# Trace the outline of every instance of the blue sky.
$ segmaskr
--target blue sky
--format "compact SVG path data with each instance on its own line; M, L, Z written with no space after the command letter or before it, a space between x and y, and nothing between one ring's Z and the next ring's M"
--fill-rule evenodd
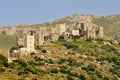
M120 0L0 0L0 26L7 25L24 24L29 24L40 23L50 21L56 19L61 18L68 15L73 14L90 14L101 15L116 14L120 14Z

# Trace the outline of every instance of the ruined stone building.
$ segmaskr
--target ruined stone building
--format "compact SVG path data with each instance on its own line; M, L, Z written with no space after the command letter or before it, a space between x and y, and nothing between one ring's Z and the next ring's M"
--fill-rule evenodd
M76 36L77 35L82 36L86 38L103 38L103 28L101 27L97 27L89 22L80 22L82 23L77 23L73 25L69 26L64 24L60 24L56 26L52 27L40 27L37 33L38 35L38 45L42 45L49 44L52 42L53 42L57 41L60 35L64 35L65 37L69 37L65 39L67 39L72 35Z
M120 32L119 32L114 36L114 40L118 40L116 41L120 42Z
M103 28L101 27L96 27L96 25L94 25L88 22L80 22L82 23L77 23L72 26L66 27L67 28L65 32L66 34L64 35L74 35L74 36L78 35L82 36L86 38L103 38Z
M23 45L27 48L27 52L35 51L34 50L34 44L37 44L37 46L51 44L52 42L56 42L58 39L60 35L66 36L65 37L65 39L69 40L71 37L71 35L75 36L79 35L77 36L81 36L87 38L103 38L103 28L101 27L96 27L96 25L93 25L91 22L87 21L80 21L82 22L71 25L59 24L55 26L49 27L41 27L37 30L33 30L37 33L34 33L34 36L32 32L26 35L25 41L26 39L26 44ZM23 44L22 41L22 39L19 39L19 44ZM24 48L22 51L23 51L26 49Z
M49 43L53 42L57 41L60 35L64 35L63 34L65 31L65 25L61 25L63 24L59 25L58 25L54 27L40 27L37 33L38 35L38 44L40 45L51 44Z

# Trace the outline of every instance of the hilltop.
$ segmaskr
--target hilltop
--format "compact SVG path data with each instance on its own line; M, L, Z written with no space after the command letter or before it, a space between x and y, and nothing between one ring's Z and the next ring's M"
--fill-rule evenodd
M54 20L52 21L39 24L22 24L18 25L20 24L12 26L8 26L0 27L0 31L2 29L12 29L13 31L14 32L17 27L17 29L26 28L32 28L36 29L40 27L49 26L47 27L53 26L57 26L55 25L60 24L75 25L73 24L78 23L83 20L89 20L92 21L92 24L96 24L98 26L102 26L104 29L104 33L105 31L104 35L105 34L109 37L113 37L118 31L119 33L120 27L120 14L113 15L103 16L88 15L86 14L87 15L83 14L72 14L74 15L70 15L60 19ZM84 19L83 18L84 15ZM9 34L9 31L8 32Z
M113 38L116 33L120 31L120 17L119 13L118 15L116 15L100 16L80 14L72 14L74 15L70 15L60 19L54 20L52 21L39 24L23 24L19 25L9 26L0 27L0 33L2 34L6 34L4 35L1 35L0 37L3 36L5 37L6 36L6 37L8 40L11 36L11 43L15 43L15 39L14 41L15 37L20 36L24 34L25 34L26 31L32 29L38 29L40 27L52 27L50 26L54 27L58 25L59 24L65 24L70 26L80 22L84 20L87 21L91 21L90 25L91 24L98 26L102 26L104 29L104 33L107 37L108 38ZM3 39L2 43L9 44L9 42L10 41L6 41L6 43ZM8 48L12 47L13 45L10 44L9 46L11 46L9 47L7 45L7 49ZM7 36L5 35L11 35L10 37ZM4 45L0 45L1 47ZM13 36L14 38L12 38ZM13 40L14 42L12 42Z

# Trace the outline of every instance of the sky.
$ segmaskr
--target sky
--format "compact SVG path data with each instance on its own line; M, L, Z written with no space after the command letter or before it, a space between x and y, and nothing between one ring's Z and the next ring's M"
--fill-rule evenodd
M91 14L101 16L103 16L111 14L120 14L120 0L0 0L0 26L10 25L23 24L32 24L41 23L57 19L73 14Z

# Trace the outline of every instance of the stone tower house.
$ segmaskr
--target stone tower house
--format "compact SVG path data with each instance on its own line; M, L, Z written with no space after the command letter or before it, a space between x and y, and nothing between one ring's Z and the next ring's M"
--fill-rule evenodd
M34 33L35 32L31 31L26 35L26 44L27 52L34 52L35 51L34 42Z

